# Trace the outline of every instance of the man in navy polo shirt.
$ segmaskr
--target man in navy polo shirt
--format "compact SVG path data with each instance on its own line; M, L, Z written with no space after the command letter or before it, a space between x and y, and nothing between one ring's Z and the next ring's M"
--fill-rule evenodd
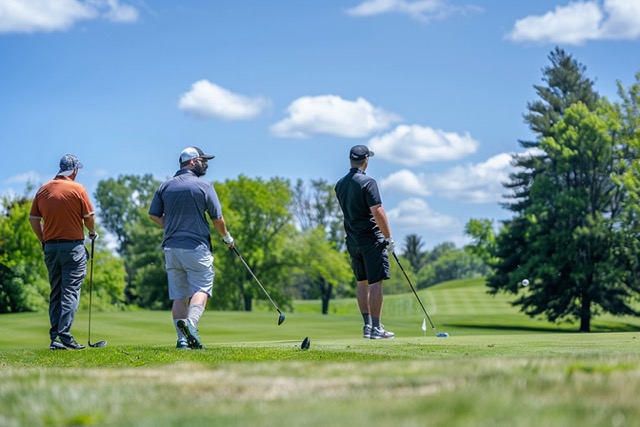
M229 248L233 247L234 241L227 230L220 203L213 186L208 182L200 178L206 174L208 163L214 156L205 154L199 147L186 147L179 157L180 168L173 177L161 184L154 196L149 211L149 218L164 228L164 239L161 245L164 249L169 291L169 297L172 302L172 312L174 324L178 337L177 348L192 349L203 349L197 329L198 322L204 312L207 301L211 296L213 286L214 272L208 221L205 214L209 216L215 228Z
M344 216L344 225L346 233L346 245L351 258L351 265L357 281L357 301L364 320L363 337L373 339L386 339L393 338L395 334L385 329L380 320L383 302L383 293L382 286L383 280L390 278L388 252L395 252L395 246L390 230L386 214L383 208L376 181L365 173L369 160L375 154L363 145L357 145L351 148L349 157L351 166L349 173L339 180L335 187L336 195Z

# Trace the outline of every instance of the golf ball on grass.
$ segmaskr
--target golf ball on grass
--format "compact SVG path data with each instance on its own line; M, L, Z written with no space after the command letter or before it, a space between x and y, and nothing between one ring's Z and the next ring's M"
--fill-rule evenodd
M529 284L529 280L527 279L523 279L521 283L523 287L527 287Z

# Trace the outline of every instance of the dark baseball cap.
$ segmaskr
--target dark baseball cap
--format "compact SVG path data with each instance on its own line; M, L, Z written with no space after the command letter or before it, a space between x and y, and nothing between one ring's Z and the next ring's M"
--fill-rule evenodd
M369 150L367 146L363 145L357 145L351 148L349 158L352 160L362 160L368 157L370 157L374 156L374 152Z

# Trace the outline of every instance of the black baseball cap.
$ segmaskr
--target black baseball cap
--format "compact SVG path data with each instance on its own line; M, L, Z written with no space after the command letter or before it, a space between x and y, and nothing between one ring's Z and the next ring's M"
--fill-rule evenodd
M357 145L351 148L349 158L352 160L362 160L368 157L372 157L374 156L374 152L369 150L367 146L363 145Z

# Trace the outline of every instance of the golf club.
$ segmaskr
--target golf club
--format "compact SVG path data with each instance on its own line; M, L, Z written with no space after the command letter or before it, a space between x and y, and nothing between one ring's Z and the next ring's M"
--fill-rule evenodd
M449 336L449 334L445 332L438 333L431 319L424 306L417 293L408 276L394 251L392 253L398 265L402 271L419 303L423 310L436 336L440 338L444 338Z
M94 248L95 239L91 239L90 264L89 292L90 292L89 312L88 333L88 346L96 348L104 347L107 345L107 341L102 340L92 344L90 339L91 325L92 301L92 294L93 272Z
M280 325L285 321L285 316L278 307L253 272L242 256L234 245L232 248L231 248L240 259L254 279L255 279L258 284L279 314L278 325Z

